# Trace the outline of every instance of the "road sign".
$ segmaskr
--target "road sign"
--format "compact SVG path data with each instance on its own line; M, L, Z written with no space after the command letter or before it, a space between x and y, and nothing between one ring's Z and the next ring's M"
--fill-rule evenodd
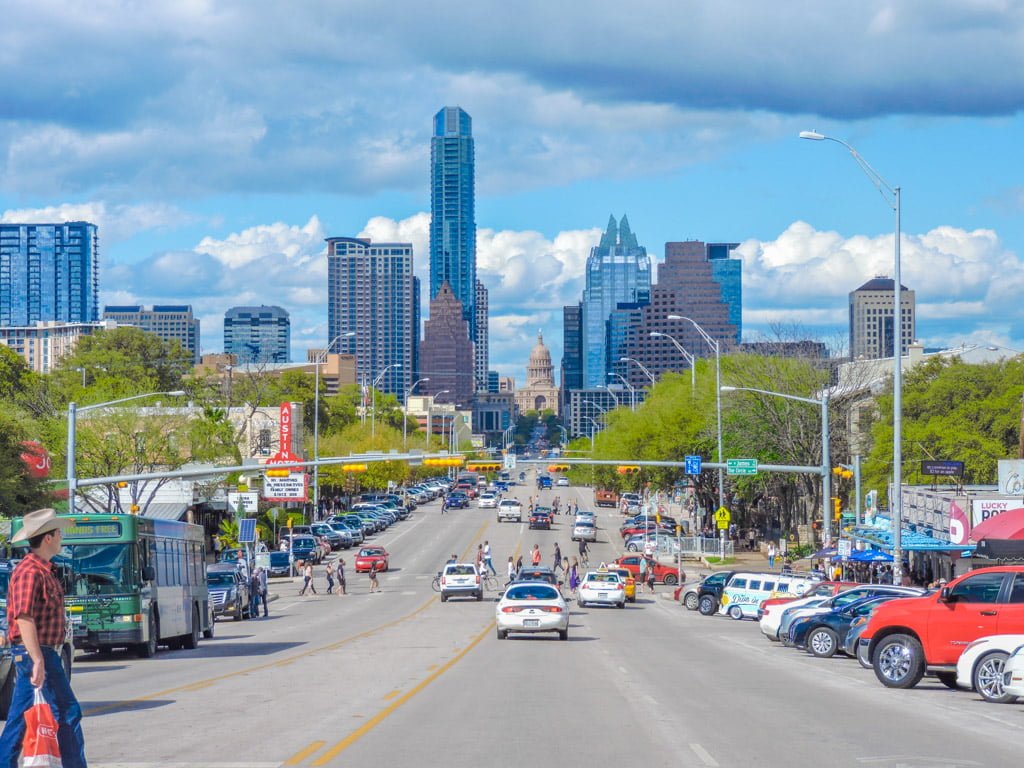
M278 477L264 476L263 495L265 500L278 502L291 501L307 501L307 484L308 476L305 472L293 471L286 477Z
M233 514L237 514L240 503L245 514L257 514L258 510L258 502L259 494L255 492L228 492L227 497L228 509Z
M504 456L504 469L509 470L514 470L516 467L516 463L517 457L514 453L509 453Z
M698 455L687 455L685 458L685 473L689 475L699 475L702 471L702 457Z
M714 514L714 518L719 529L727 529L731 521L731 513L726 507L722 506L717 509Z
M239 534L238 539L239 543L254 543L256 540L256 518L243 518L239 520Z
M732 475L755 475L758 471L758 466L757 459L745 459L727 459L727 474Z
M838 555L843 558L849 558L852 553L852 541L849 539L839 539L838 544Z

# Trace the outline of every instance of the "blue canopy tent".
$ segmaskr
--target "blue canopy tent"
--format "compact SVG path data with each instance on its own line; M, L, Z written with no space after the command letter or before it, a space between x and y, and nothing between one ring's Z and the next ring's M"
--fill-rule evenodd
M893 556L885 552L878 550L856 550L851 554L850 561L866 563L889 562L893 562Z
M965 557L975 550L973 545L959 545L903 526L901 536L901 546L904 552L920 551L918 552L931 551L937 552L946 551L961 551ZM887 520L884 526L855 526L851 532L851 537L857 540L866 542L882 550L891 552L893 548L893 534Z

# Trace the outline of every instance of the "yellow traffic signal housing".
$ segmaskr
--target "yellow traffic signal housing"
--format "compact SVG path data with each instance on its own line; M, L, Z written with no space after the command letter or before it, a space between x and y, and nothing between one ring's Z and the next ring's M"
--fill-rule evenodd
M570 466L565 464L552 464L547 467L548 472L557 473L563 473L569 471Z
M842 479L851 479L854 474L851 470L846 469L840 466L832 467L832 473L836 476Z
M341 466L341 472L367 472L367 464L348 464Z
M117 487L122 489L128 487L128 483L125 481L119 481L116 485Z
M841 519L842 509L842 502L841 498L837 497L832 497L834 516L837 520Z
M500 470L503 464L496 462L469 462L466 467L467 470L473 472L495 472Z
M638 474L641 470L640 466L630 465L621 465L617 467L617 472L622 475L629 475Z
M288 469L269 469L264 472L267 477L289 477L292 472Z

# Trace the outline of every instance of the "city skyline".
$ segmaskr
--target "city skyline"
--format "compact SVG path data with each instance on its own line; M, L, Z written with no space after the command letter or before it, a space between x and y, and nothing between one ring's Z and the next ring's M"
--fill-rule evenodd
M281 9L272 4L197 6L88 11L91 39L70 62L51 55L79 38L85 11L72 4L44 8L14 1L6 21L32 48L14 47L0 78L8 97L0 135L0 221L22 223L85 220L99 225L101 305L191 304L203 327L204 351L217 351L224 310L234 305L279 304L292 314L293 356L326 343L326 237L339 233L413 245L416 277L429 286L429 120L442 104L460 105L474 120L478 278L489 290L491 369L520 377L538 327L560 361L562 307L579 300L584 264L608 211L626 212L656 266L664 261L664 242L739 242L734 254L743 260L744 339L755 340L777 322L829 340L848 336L848 292L878 275L892 276L892 214L841 146L798 140L799 130L813 129L849 142L887 181L903 190L903 282L917 291L917 335L928 348L970 342L1024 349L1024 327L1016 299L1024 273L1024 187L1017 172L1024 92L1019 39L1024 20L1007 8L939 2L868 2L809 17L800 3L689 13L687 4L646 2L625 20L599 1L585 15L528 6L496 25L452 13L445 23L411 3L384 29L370 7ZM309 30L370 50L308 55ZM566 43L547 47L530 32L540 24ZM955 64L948 51L970 49L977 55ZM350 86L338 97L339 77Z

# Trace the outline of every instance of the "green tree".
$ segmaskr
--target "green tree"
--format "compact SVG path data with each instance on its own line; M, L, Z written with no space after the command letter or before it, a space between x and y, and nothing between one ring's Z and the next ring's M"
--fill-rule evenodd
M20 455L26 450L22 443L28 436L15 421L3 419L0 414L0 476L0 514L9 517L22 515L28 511L47 506L51 503L51 497L45 480L35 477L27 471L27 467Z

